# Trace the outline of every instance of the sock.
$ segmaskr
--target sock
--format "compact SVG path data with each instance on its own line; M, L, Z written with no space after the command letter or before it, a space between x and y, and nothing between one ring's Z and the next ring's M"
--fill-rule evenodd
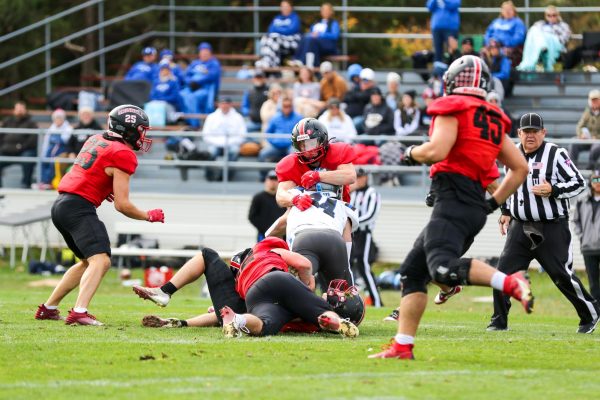
M493 275L491 279L490 286L495 289L497 290L504 291L504 284L507 277L507 275L499 271L496 271Z
M396 334L394 338L396 342L397 343L401 345L409 345L414 344L414 337L409 335L401 334Z
M235 314L234 319L235 324L240 328L240 329L245 327L247 322L245 316L241 314Z
M188 324L186 320L181 320L180 319L181 327L188 327Z
M172 296L178 289L169 281L160 288L162 291L170 296Z
M346 242L347 253L348 263L350 266L350 261L352 245L352 242Z
M87 312L87 308L80 307L77 307L73 308L73 311L77 313L85 313Z
M59 307L57 306L52 306L46 305L44 302L44 307L49 310L55 310Z

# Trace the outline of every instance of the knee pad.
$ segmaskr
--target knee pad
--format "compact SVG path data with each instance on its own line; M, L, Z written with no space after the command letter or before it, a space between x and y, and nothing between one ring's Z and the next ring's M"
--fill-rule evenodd
M468 277L472 259L470 258L462 258L449 261L446 265L440 264L439 265L430 267L430 273L433 280L439 283L450 286L465 285L469 285Z
M401 293L402 297L403 297L412 293L427 293L427 281L413 278L409 278L402 274L401 279Z

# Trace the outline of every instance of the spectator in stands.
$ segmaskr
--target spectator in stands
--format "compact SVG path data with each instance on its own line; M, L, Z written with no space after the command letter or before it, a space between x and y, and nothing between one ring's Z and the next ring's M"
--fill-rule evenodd
M448 41L448 37L458 38L460 22L459 8L461 4L461 0L427 0L427 7L431 13L431 30L433 38L434 50L434 61L442 61L444 52L444 46Z
M162 60L159 64L159 73L153 82L149 100L156 101L161 101L166 104L167 118L167 122L175 122L177 118L175 112L183 110L183 104L180 92L181 90L178 79L173 73L171 67L171 63L167 60Z
M339 99L332 96L327 102L327 110L317 119L327 128L329 139L334 138L339 142L352 143L357 133L353 121L340 107L341 103Z
M372 91L377 87L377 83L375 80L375 74L373 70L369 68L365 68L360 71L359 78L359 83L346 93L344 100L346 107L345 112L353 119L357 132L362 133L364 118L364 114L365 108L370 101Z
M305 117L316 117L324 106L324 104L320 99L320 84L315 81L313 70L306 67L302 67L299 72L298 78L293 87L293 91L294 107L297 112Z
M174 56L173 52L169 49L163 49L160 53L160 59L159 64L164 61L168 61L171 68L172 73L177 79L182 88L185 84L185 73L183 68L179 64L174 61Z
M487 29L484 38L484 45L488 45L491 39L495 39L504 45L503 52L511 61L514 66L518 65L521 60L523 46L527 29L523 21L517 15L517 9L512 1L504 1L501 6L500 14L498 18L494 19Z
M124 78L126 80L145 80L152 83L158 72L156 61L157 51L154 47L145 47L142 51L142 60L135 63L129 70L126 74Z
M337 54L337 44L340 34L340 27L338 21L333 19L334 11L333 7L331 3L323 3L320 8L321 20L310 26L310 32L304 35L298 46L295 56L295 64L307 65L310 68L320 64L322 58L329 55Z
M198 47L198 59L192 62L187 69L185 78L187 87L182 90L181 93L185 112L195 114L212 112L212 104L218 93L221 74L221 65L212 52L212 46L206 42L202 42ZM197 128L200 124L199 119L195 118L191 118L188 122L190 126Z
M38 136L34 134L1 133L0 136L0 156L36 157L37 153L37 144ZM1 126L5 128L32 129L38 129L37 124L33 121L28 113L26 103L22 101L17 101L14 106L13 111L13 115L5 119ZM32 181L32 174L36 163L21 163L22 171L22 175L21 184L22 188L30 188ZM8 166L17 163L9 161L0 161L0 187L2 187L2 177L3 169Z
M261 132L262 122L260 113L262 105L267 101L268 97L269 88L266 82L266 77L264 72L257 68L254 72L252 79L252 88L244 92L241 107L242 115L248 118L247 127L248 132Z
M499 40L492 38L489 41L487 46L481 49L481 58L485 61L491 72L493 77L494 78L500 81L503 89L501 94L510 94L512 90L511 75L511 62L502 52L502 44ZM497 82L493 88L497 90Z
M450 36L447 41L447 47L443 54L442 61L434 61L433 68L433 76L436 78L441 79L450 64L462 56L461 52L458 48L458 41L456 37Z
M379 87L375 86L370 92L370 101L367 105L363 114L364 134L372 136L377 135L394 135L394 112L389 108L385 102ZM378 145L384 142L380 140L363 142L362 143L366 145Z
M257 242L265 239L265 233L272 224L285 212L285 208L281 208L277 203L275 197L278 185L278 179L275 170L270 170L266 175L264 182L264 190L254 195L252 199L249 211L248 218L250 222L258 231Z
M590 190L588 194L583 196L579 196L574 206L573 219L574 230L580 240L581 253L582 253L589 282L590 293L596 302L600 302L600 170L594 170L590 177Z
M78 113L79 120L77 124L74 128L76 130L82 130L82 132L74 132L70 137L66 145L66 151L70 158L75 158L82 148L86 140L95 133L99 133L103 128L94 117L94 113L92 107L81 107Z
M466 37L462 40L461 45L461 49L460 51L462 55L477 55L474 49L474 46L473 39L469 37Z
M517 121L512 117L511 113L504 105L502 101L503 100L499 93L494 90L488 92L486 99L488 102L497 106L508 116L512 123L511 131L509 132L509 136L514 137L518 137L517 128L519 125L519 121Z
M260 115L262 123L262 132L265 132L271 120L277 112L281 107L281 99L283 92L283 88L279 84L275 83L270 88L268 92L268 97L266 101L262 104L260 111Z
M325 103L331 98L342 99L345 95L348 89L348 87L344 79L335 71L334 71L332 63L328 61L323 61L320 66L320 72L322 76L320 83L320 97Z
M262 162L278 162L288 154L291 146L290 135L294 126L304 117L294 111L292 98L288 97L283 97L281 103L281 110L276 113L269 123L265 131L267 142L259 153L258 160ZM261 179L264 180L266 172L261 171ZM285 137L273 137L274 134L277 135L285 134Z
M593 139L600 140L600 90L594 89L589 92L588 97L588 107L585 109L576 126L577 138L586 140ZM590 150L589 156L588 169L598 169L600 165L597 164L600 159L600 143L591 145L587 144L572 144L569 153L572 159L577 163L579 154L582 151Z
M239 114L233 106L230 98L224 97L218 104L217 110L207 116L202 132L203 141L208 145L208 149L213 159L225 154L225 149L227 148L228 161L235 161L238 159L240 146L245 140L247 133L245 122L241 114ZM209 168L206 172L207 181L218 180L218 172ZM233 172L230 172L230 177L233 178Z
M554 65L561 53L566 51L566 46L571 34L570 26L562 20L558 9L554 6L548 6L545 11L545 19L538 21L529 29L525 42L523 53L523 58L517 69L521 71L534 71L539 60L542 59L544 71L549 72L554 70Z
M67 120L65 111L61 109L57 109L51 114L52 124L48 129L44 137L42 154L46 157L58 157L66 154L67 144L72 136L73 128ZM42 163L40 184L33 187L42 190L48 190L53 188L52 184L55 176L55 163L46 162Z
M280 1L280 14L275 17L269 26L267 35L261 37L260 46L260 51L261 59L255 62L256 67L261 68L269 68L278 67L282 64L282 60L286 57L294 54L301 39L301 21L297 14L294 12L292 2L287 0Z
M347 74L348 84L350 89L360 86L360 74L362 70L363 69L361 65L356 63L349 66L348 65Z
M420 114L419 129L425 132L429 132L430 124L431 126L432 117L427 113L427 109L430 104L438 97L432 88L426 87L422 94L422 98L424 102L424 106L420 110Z
M386 78L387 92L385 96L386 104L394 111L398 108L398 104L400 100L400 89L401 77L398 73L394 72L389 72Z
M415 91L411 90L404 93L401 100L401 104L394 114L394 129L396 136L406 136L411 135L416 132L419 127L420 121L420 109L415 99L416 95Z

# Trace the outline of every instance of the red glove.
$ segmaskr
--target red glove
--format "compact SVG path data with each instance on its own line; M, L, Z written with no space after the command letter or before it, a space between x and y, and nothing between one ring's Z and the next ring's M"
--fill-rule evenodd
M307 189L311 188L319 182L320 182L320 175L318 171L309 171L305 173L304 173L301 178L301 186Z
M292 200L293 205L299 209L300 211L304 211L311 207L312 205L312 198L307 194L300 194L295 196Z
M112 203L112 201L113 203L115 198L113 193L111 193L104 199L107 201Z
M155 209L147 211L148 218L147 216L147 221L152 222L159 222L164 223L164 214L162 209Z

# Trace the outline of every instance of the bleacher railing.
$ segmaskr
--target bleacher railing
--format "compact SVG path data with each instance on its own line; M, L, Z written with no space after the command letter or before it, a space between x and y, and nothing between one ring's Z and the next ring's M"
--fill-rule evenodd
M0 63L0 71L8 67L21 63L38 54L45 53L45 68L43 72L0 90L0 96L11 93L36 82L44 80L47 95L52 91L52 76L87 60L98 58L98 67L100 78L106 77L106 64L105 55L109 52L155 37L168 37L169 47L175 50L177 37L220 38L230 37L255 39L255 53L258 54L258 40L265 30L260 27L260 13L279 11L278 7L260 5L260 0L253 0L252 6L201 6L177 5L176 0L169 0L169 5L149 5L116 17L106 20L104 16L104 0L90 0L46 18L28 26L0 36L0 43L21 37L25 34L39 28L44 28L45 41L44 45ZM183 12L202 12L221 11L231 13L253 13L253 32L176 32L176 14ZM383 32L363 33L353 33L348 31L348 13L397 13L401 14L430 13L426 7L410 7L348 6L348 0L342 0L342 5L335 8L341 16L342 39L341 44L343 54L347 54L349 39L390 39L394 38L415 39L431 39L431 34L409 33L387 33ZM104 29L137 16L156 11L169 13L168 31L151 31L105 46L104 37ZM98 50L89 53L56 67L51 66L51 50L72 40L94 32L98 35ZM52 22L88 8L97 7L97 24L73 33L51 42L51 26ZM460 9L460 13L498 14L498 7L465 7ZM600 6L560 7L561 13L600 12ZM545 7L529 7L529 0L525 0L525 6L519 9L520 13L525 15L525 21L528 26L530 13L539 13L544 11ZM319 5L313 6L301 6L294 8L299 12L309 12L318 13ZM581 40L581 35L575 34L572 38ZM101 83L103 87L106 83L102 78Z
M150 158L146 155L138 159L139 166L188 167L193 168L204 167L221 168L223 179L224 191L228 192L228 186L237 184L229 179L230 170L234 169L257 170L266 170L273 169L277 163L253 161L229 161L228 156L228 141L229 135L225 135L225 142L223 159L212 161L183 160L177 159L170 160L159 158ZM36 157L0 156L0 162L17 163L36 163L36 180L39 184L42 163L60 163L71 164L75 162L73 158L46 157L41 154L43 147L43 137L47 133L47 129L0 128L0 134L10 133L15 134L38 134L38 153ZM429 184L429 167L425 165L412 167L397 165L363 165L364 169L374 174L389 172L394 173L408 173L420 175L419 186L425 191ZM354 143L359 143L363 141L379 141L383 142L394 141L419 144L428 140L427 136L406 136L384 135L375 136L367 135L359 135L355 137ZM149 138L159 138L172 136L189 137L200 141L204 136L201 132L189 131L168 131L152 130ZM600 144L600 140L589 139L585 140L572 138L566 139L559 139L547 138L547 141L566 147L572 143L593 145ZM83 134L87 135L104 132L103 131L73 130L73 135ZM261 133L248 133L246 138L259 140L264 139L265 135ZM269 137L278 138L289 138L289 134L269 134ZM591 170L579 169L584 175L590 174ZM163 146L163 142L155 142L152 146ZM518 143L518 139L512 138L513 142Z

